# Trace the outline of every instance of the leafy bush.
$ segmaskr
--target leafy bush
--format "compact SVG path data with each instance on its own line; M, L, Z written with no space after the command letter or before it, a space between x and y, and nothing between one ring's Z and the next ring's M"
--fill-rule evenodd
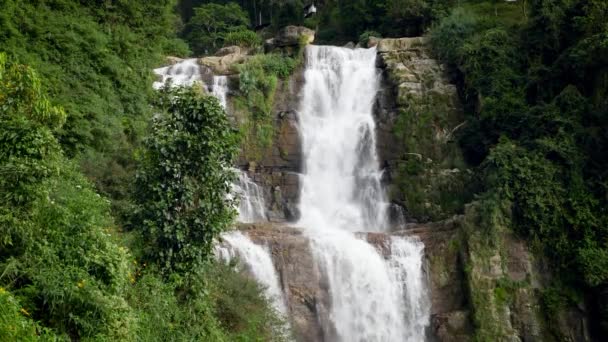
M151 113L149 103L154 94L150 86L153 80L151 69L159 64L166 53L184 55L188 53L184 42L176 38L175 27L176 17L172 10L175 1L117 1L109 2L60 0L46 1L28 1L8 0L3 2L0 11L0 40L3 50L38 71L41 90L51 96L53 105L58 105L70 114L57 136L66 155L77 161L102 194L114 200L113 210L122 210L123 205L129 206L128 189L134 174L134 151L139 145L147 127L147 121Z
M155 122L151 135L145 142L145 149L136 181L136 198L140 207L136 226L143 231L149 258L159 263L164 271L187 272L198 267L209 256L215 237L231 223L235 213L231 200L227 198L233 175L229 169L237 152L238 141L222 108L216 98L200 95L196 89L186 88L173 91L165 113Z
M207 277L212 280L210 284L210 298L214 304L216 315L221 324L229 333L229 341L250 341L256 338L261 341L282 342L290 341L286 323L264 294L264 290L258 283L238 272L230 265L226 265L222 263L216 263L208 270Z
M31 319L29 318L30 314L28 311L21 307L19 302L11 293L0 287L0 340L5 341L22 341L26 342L35 341L67 341L67 336L59 336L55 334L50 330L42 327Z
M376 31L370 30L365 30L359 37L359 42L362 46L366 47L369 41L370 37L381 38L382 36L381 34Z
M227 33L224 39L224 46L235 45L250 48L255 48L261 46L262 41L260 37L254 32L249 30L240 30L238 31L234 31Z
M436 55L445 62L455 64L460 63L461 57L460 50L464 42L476 32L478 20L473 13L457 8L451 12L449 16L445 18L431 31L430 36L431 44Z

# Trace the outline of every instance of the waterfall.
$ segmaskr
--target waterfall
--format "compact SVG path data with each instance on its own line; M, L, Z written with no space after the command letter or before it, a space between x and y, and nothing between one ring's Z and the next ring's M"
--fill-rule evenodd
M198 82L199 83L204 84L202 77L202 68L198 63L197 58L191 58L189 59L185 59L175 64L155 69L154 68L154 73L160 78L152 84L155 89L159 89L165 86L166 82L169 81L172 86L191 86ZM215 75L210 90L211 94L218 99L222 107L226 110L227 106L228 82L227 76Z
M305 169L303 176L300 204L301 218L298 225L304 227L310 239L313 254L329 285L331 304L326 341L423 341L429 318L429 307L422 267L423 249L420 242L407 239L392 239L390 245L390 255L386 257L370 244L356 236L354 232L387 231L388 204L381 183L381 172L376 152L375 126L372 109L379 84L375 49L354 49L320 46L308 46L306 52L307 63L299 117Z
M233 193L238 197L238 221L244 223L251 223L263 221L266 221L266 207L262 188L249 178L246 172L236 169L233 171L238 175L237 180L233 185Z
M273 264L270 253L267 247L255 244L246 236L240 232L236 231L225 233L221 235L226 244L216 246L216 256L222 260L227 261L233 260L236 256L243 263L247 270L253 277L256 281L264 287L266 296L270 301L277 312L283 315L287 315L287 311L281 288L279 284L279 280Z
M175 64L160 68L154 69L154 73L160 77L160 79L152 84L155 89L159 89L163 87L167 81L170 81L173 86L191 86L196 82L202 82L200 66L196 58L192 58L188 59L185 59Z
M228 85L228 81L227 76L214 76L213 79L212 90L211 88L212 93L219 101L222 107L226 110L227 108L227 101Z

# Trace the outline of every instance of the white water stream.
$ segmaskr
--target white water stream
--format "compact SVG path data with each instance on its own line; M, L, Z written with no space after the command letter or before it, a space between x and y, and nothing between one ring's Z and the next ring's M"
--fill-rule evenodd
M266 220L266 206L262 188L250 179L244 171L239 170L235 170L238 177L236 183L233 184L233 193L237 195L239 200L238 212L238 216L237 220L242 223L248 223L261 222Z
M330 316L331 325L326 334L326 340L340 342L363 341L424 341L429 318L429 305L422 267L423 249L420 242L401 238L391 238L390 255L387 259L373 246L356 236L353 232L387 231L387 202L380 182L381 174L375 148L375 127L372 108L379 85L379 76L375 66L376 49L352 49L309 45L307 49L307 64L299 119L302 138L305 170L302 178L301 217L298 226L306 228L315 258L328 280L331 301Z
M224 246L217 246L216 249L217 256L224 261L231 261L237 256L257 282L264 286L266 295L278 312L283 315L287 315L287 311L281 288L279 284L279 280L273 264L270 253L267 247L258 245L254 243L245 235L237 230L222 234L222 239L228 244Z
M196 58L191 58L189 59L185 59L175 64L155 69L154 72L159 76L159 80L153 83L153 88L158 89L163 88L168 80L172 86L191 86L197 82L202 82L200 66L198 63Z
M227 108L227 96L229 88L228 87L228 80L227 76L213 76L213 82L211 90L213 95L218 99L222 107L226 110Z

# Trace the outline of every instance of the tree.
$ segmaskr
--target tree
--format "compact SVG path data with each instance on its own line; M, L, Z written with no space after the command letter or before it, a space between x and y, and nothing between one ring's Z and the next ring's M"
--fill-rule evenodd
M165 271L187 272L201 265L209 256L214 240L232 221L235 215L234 202L228 197L233 176L230 168L238 150L238 139L217 99L207 96L201 96L195 89L184 88L169 92L168 97L169 101L166 114L155 122L152 135L145 143L145 150L140 171L136 180L136 199L140 207L137 218L144 236L149 258L158 262Z
M194 15L188 23L186 29L186 38L195 54L206 54L214 51L223 45L225 37L229 32L246 30L250 24L247 13L236 3L231 3L224 5L212 3L202 5L194 9Z

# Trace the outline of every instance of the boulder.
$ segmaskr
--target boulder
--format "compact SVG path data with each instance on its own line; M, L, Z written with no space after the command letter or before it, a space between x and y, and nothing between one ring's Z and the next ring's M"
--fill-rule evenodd
M240 52L234 52L221 56L212 56L200 58L198 61L201 65L205 66L211 69L215 75L229 75L237 73L236 69L233 67L237 64L242 64L247 60L248 56L244 54Z
M220 57L232 54L236 54L239 55L243 54L247 54L247 51L244 51L241 47L234 45L236 46L229 46L220 48L215 54L215 56L219 56Z
M367 47L369 48L373 47L378 45L378 44L381 39L381 38L371 36L368 38Z
M378 52L382 53L382 52L410 50L414 48L424 46L428 40L424 37L408 37L404 38L381 39L373 38L377 46ZM368 44L372 43L372 37L370 37Z
M294 26L290 25L285 27L280 30L275 38L270 42L273 46L277 47L296 46L302 44L309 44L313 42L315 35L315 31L301 26Z
M173 56L167 56L166 59L166 61L168 65L173 65L181 62L185 59Z

